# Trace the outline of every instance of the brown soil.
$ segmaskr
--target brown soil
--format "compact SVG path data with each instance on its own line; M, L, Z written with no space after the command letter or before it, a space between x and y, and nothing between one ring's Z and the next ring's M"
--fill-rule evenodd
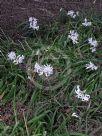
M0 106L0 121L2 121L8 125L12 125L15 124L14 109L12 105L14 104L11 103L10 103ZM16 112L17 116L16 114L18 120L24 121L24 113L27 113L29 111L27 106L26 106L23 104L19 102L17 102L16 105L16 110L15 108Z
M17 25L23 22L28 20L28 17L33 16L37 18L41 21L44 22L50 19L55 16L59 13L60 8L64 8L65 10L69 10L73 9L76 10L93 8L99 11L102 11L102 1L100 0L0 0L0 27L5 33L10 35L15 36L19 35L19 33L16 29Z

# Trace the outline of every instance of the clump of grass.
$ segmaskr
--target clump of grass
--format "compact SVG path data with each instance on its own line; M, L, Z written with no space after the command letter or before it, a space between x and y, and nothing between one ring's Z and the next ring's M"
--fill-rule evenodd
M101 98L102 89L101 91L102 85L102 70L101 65L102 67L101 58L102 60L101 49L102 38L101 34L102 24L99 18L99 16L92 15L86 17L92 22L92 26L88 27L81 26L86 15L82 14L79 14L78 18L72 19L70 17L64 16L66 21L57 21L51 24L45 28L45 26L37 32L34 31L28 28L27 35L30 34L24 40L17 43L12 40L8 38L0 40L0 63L1 61L0 70L1 79L0 82L0 99L2 108L0 112L0 132L2 136L9 136L7 135L16 136L20 135L29 136L78 136L97 135L98 132L100 135L102 130L101 125L101 114L102 102L101 104L102 96ZM51 64L53 67L53 75L47 78L44 76L40 76L34 72L34 66L37 61L41 64ZM8 60L7 55L11 50L16 52L16 54L22 54L26 57L22 64L15 65L15 64ZM90 100L86 102L83 102L75 96L75 89L76 85L81 85L81 90L85 90L90 96ZM91 52L90 47L88 40L91 36L98 41L98 45L95 52ZM78 43L73 45L73 41L68 36L70 30L74 30L78 32ZM85 67L90 61L97 65L98 69L93 71L89 69L88 71ZM72 113L78 113L78 118L72 117ZM10 106L5 112L5 108L10 102ZM8 124L8 118L12 122ZM29 75L31 79L27 79ZM18 106L20 103L22 106ZM20 116L19 114L20 110L21 112ZM10 113L9 108L11 108ZM34 35L30 35L31 33ZM26 111L24 107L26 107Z

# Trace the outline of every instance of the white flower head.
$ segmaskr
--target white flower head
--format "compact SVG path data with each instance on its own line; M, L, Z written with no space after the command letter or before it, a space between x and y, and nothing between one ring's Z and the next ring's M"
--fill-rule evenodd
M78 43L78 39L79 35L76 31L72 30L70 30L70 32L68 36L68 38L72 40L73 44L77 44Z
M71 11L68 11L67 15L74 19L75 18L79 15L79 14L78 10L77 12L72 11L74 10L69 10Z
M86 69L89 69L93 71L93 70L97 70L98 68L98 66L97 66L91 62L88 62L90 63L85 65Z
M12 62L17 65L18 64L19 64L23 63L24 57L25 59L24 55L18 55L14 61Z
M96 51L96 48L94 47L90 47L92 53Z
M88 38L88 43L89 43L91 47L90 48L92 52L95 52L96 50L97 45L98 47L98 43L95 39L94 41L92 37L90 38Z
M80 87L81 86L77 85L75 91L76 97L82 100L83 101L87 101L85 102L89 101L90 97L90 95L86 94L86 90L81 91Z
M36 63L34 67L34 72L38 73L40 75L38 76L45 75L47 77L48 77L53 74L53 67L52 66L47 64L48 65L41 65L37 63Z
M86 94L85 93L82 97L82 101L87 101L85 102L89 101L90 97L90 95Z
M30 76L27 77L29 78L27 79L32 80L32 77Z
M12 60L11 61L16 59L16 53L13 51L12 51L9 53L8 53L7 57L8 55L8 60Z
M79 115L78 114L74 112L73 114L72 112L72 117L80 118L79 117Z
M76 94L79 95L81 90L80 91L80 87L81 86L77 85L75 91Z
M48 77L53 74L53 67L52 66L47 64L48 65L44 65L43 67L43 71L46 77Z
M67 15L69 15L69 16L73 17L73 16L75 12L73 10L69 10L71 11L68 11Z
M81 24L86 27L88 26L91 26L92 24L92 22L87 22L89 21L85 18L83 23Z
M33 17L29 17L30 28L32 28L34 30L39 30L39 28L38 24L37 19Z
M39 76L43 75L43 68L40 64L36 63L35 62L34 71L34 72L38 73Z
M14 64L18 65L17 64L23 63L23 61L25 57L23 55L19 55L17 56L15 52L11 51L12 52L8 53L8 60L11 60Z
M91 46L96 47L98 46L98 43L95 39L94 41L92 37L88 39L88 42Z

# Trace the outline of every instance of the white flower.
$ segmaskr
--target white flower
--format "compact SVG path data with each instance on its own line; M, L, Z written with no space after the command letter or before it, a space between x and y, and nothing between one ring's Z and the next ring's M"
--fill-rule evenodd
M85 65L86 69L95 70L99 69L98 68L96 65L91 62L88 62L90 63Z
M8 55L7 55L9 60L11 60L11 61L16 59L16 53L14 51L10 51L12 52L8 53Z
M39 28L38 24L37 19L33 17L29 17L30 28L32 28L34 30L39 30Z
M28 76L28 79L31 80L32 79L31 76Z
M73 44L77 44L78 43L78 39L79 35L76 31L72 30L70 30L70 32L68 36L68 38L72 40Z
M90 97L90 95L84 94L81 99L83 100L81 101L87 101L85 102L89 101Z
M8 53L8 59L12 61L13 63L17 65L18 64L23 63L23 61L25 57L23 55L19 55L17 56L15 52L11 51L12 52Z
M43 75L43 67L37 63L36 63L34 67L34 72L38 73L40 75L38 76Z
M22 55L18 55L14 61L12 62L15 63L16 65L19 64L23 63L23 61L25 57Z
M90 97L91 96L85 93L86 91L87 90L82 91L81 92L80 87L81 86L77 85L75 91L77 99L78 98L82 100L83 101L87 101L85 102L89 101Z
M71 17L72 18L77 18L75 17L79 15L79 14L78 10L77 12L72 11L74 10L69 10L71 11L68 11L67 15Z
M38 76L45 75L47 77L53 74L53 67L52 66L47 64L48 65L41 65L37 63L36 63L34 67L34 72L38 73L40 75Z
M90 38L88 38L88 43L89 43L91 47L90 48L92 51L93 52L97 51L96 50L97 45L98 47L98 43L95 39L94 41L92 37Z
M96 48L94 47L90 47L91 51L94 52L96 51Z
M80 86L78 84L75 90L75 93L78 95L80 95L81 89L80 91Z
M90 38L88 38L88 43L94 47L97 47L98 45L98 43L95 39L94 41L92 37Z
M47 64L48 65L44 65L43 67L43 71L46 77L47 77L53 74L53 67L52 66Z
M72 10L68 11L67 15L71 16L72 17L74 13L74 12L75 11Z
M89 21L85 18L83 23L82 24L82 25L88 27L86 26L91 26L92 24L92 22L87 22Z
M79 117L75 112L73 114L72 112L72 117L80 118Z

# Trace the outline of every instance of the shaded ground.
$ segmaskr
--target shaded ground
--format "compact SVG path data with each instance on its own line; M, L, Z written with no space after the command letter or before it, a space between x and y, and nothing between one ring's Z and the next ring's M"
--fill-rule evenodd
M19 31L18 33L16 29L18 23L19 24L29 19L28 18L28 17L33 16L39 19L39 20L44 22L50 19L59 13L60 8L62 7L67 10L74 9L74 10L78 10L88 8L94 8L99 11L102 11L102 1L100 0L8 0L0 0L0 26L4 31L6 34L10 34L10 35L14 36L14 37L19 35Z
M14 110L12 106L14 104L11 103L9 103L4 106L0 106L0 121L2 121L9 125L13 125L15 123L14 114ZM28 111L27 107L23 104L21 103L17 103L16 107L17 117L21 120L23 120L23 112L27 112Z

